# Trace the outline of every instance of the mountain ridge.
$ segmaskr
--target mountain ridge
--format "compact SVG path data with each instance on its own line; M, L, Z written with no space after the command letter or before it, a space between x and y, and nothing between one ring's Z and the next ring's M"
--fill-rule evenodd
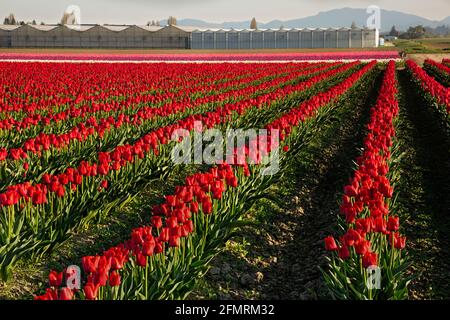
M368 15L365 8L352 8L347 7L343 8L320 12L315 15L309 16L303 18L284 20L274 20L264 23L258 22L258 28L268 28L277 29L281 27L292 28L301 28L310 27L314 28L321 27L349 27L353 21L360 27L365 26ZM431 20L417 15L391 10L385 10L381 9L381 32L389 31L394 24L397 30L401 31L405 31L411 26L421 25L429 27L436 27L442 25L450 25L450 16L439 21L435 20ZM177 24L181 26L189 26L201 28L232 28L241 29L250 27L250 20L246 21L230 21L221 23L204 21L200 19L193 19L187 18L178 20ZM165 19L160 23L165 24Z

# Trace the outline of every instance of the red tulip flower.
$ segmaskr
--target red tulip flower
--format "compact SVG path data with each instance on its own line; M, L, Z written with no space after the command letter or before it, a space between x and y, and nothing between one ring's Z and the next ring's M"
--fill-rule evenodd
M350 252L348 246L345 245L340 248L339 249L338 254L341 259L345 260L349 258L350 256Z
M119 274L116 272L112 272L109 277L109 285L113 287L115 286L119 286L121 282L121 278Z
M136 258L136 262L138 266L145 267L147 266L147 257L141 253L139 253L141 252L137 253Z
M336 244L334 237L330 236L329 236L325 238L325 247L327 251L334 251L338 250L338 246Z
M98 293L99 285L94 285L93 283L89 283L84 286L84 290L83 290L85 295L88 300L95 300L97 297Z
M367 268L371 266L377 266L378 260L378 258L377 253L371 252L366 252L366 253L362 258L362 262L364 267Z
M61 286L63 278L63 272L59 272L59 273L53 270L49 273L48 279L51 287L57 287Z
M60 294L59 300L72 300L74 296L74 292L70 288L66 287L61 289Z
M394 231L394 232L399 230L399 217L395 216L395 217L392 216L388 218L387 227L388 230L390 231Z
M208 197L202 201L202 210L204 214L211 214L212 212L212 202L210 198Z

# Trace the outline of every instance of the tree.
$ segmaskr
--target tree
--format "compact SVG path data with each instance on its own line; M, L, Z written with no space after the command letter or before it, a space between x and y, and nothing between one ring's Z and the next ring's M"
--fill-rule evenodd
M351 25L351 29L357 29L358 28L355 21L353 21Z
M37 24L36 20L33 20L32 23L32 25L37 25Z
M258 29L257 26L257 22L255 18L256 17L253 17L250 24L250 29L254 29L254 30Z
M171 16L168 18L168 24L169 26L173 25L177 25L177 19L175 17Z
M409 27L407 31L400 36L400 38L405 39L417 39L422 38L426 35L427 31L426 30L422 25L420 25L413 27Z
M13 13L12 12L9 16L4 19L4 24L7 25L16 25L17 23L17 22Z
M391 36L398 37L399 33L396 29L395 25L394 27L393 25L389 34Z

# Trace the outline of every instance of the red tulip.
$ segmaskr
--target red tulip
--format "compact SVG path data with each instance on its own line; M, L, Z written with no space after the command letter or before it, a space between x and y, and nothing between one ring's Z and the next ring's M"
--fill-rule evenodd
M395 242L394 245L395 248L401 250L405 248L406 244L406 237L397 237Z
M101 188L106 189L108 188L108 181L106 180L102 180L101 184L100 185Z
M101 286L105 286L107 284L108 276L108 270L104 269L101 269L95 274L94 279L94 284L97 284Z
M33 299L38 300L58 300L58 294L57 289L53 289L47 288L45 294L40 296L37 296Z
M121 282L121 278L119 274L117 272L113 272L110 274L109 281L109 285L113 287L115 286L119 286Z
M136 258L137 265L142 267L146 267L147 265L147 257L141 253L137 253Z
M356 253L363 256L364 255L368 252L370 251L370 241L362 239L362 240L359 241L354 245Z
M388 230L391 231L398 231L399 227L399 217L394 217L392 216L388 218L387 227Z
M151 222L153 226L157 229L161 228L162 226L162 220L161 216L154 216L151 218Z
M377 266L378 258L377 253L371 252L366 252L366 253L362 258L362 262L364 267L367 268L371 266Z
M62 288L60 292L60 296L59 299L62 300L72 300L74 295L74 293L70 288L64 287L66 288Z
M199 205L198 203L194 201L195 202L192 202L189 204L191 212L196 213L197 213L199 209Z
M346 187L345 185L344 192L347 196L354 197L358 195L358 190L352 185L347 185Z
M212 212L212 203L210 198L208 197L202 201L202 210L204 214L211 214Z
M349 258L350 256L350 252L348 247L344 245L340 248L339 249L338 254L341 259L345 260Z
M91 273L96 272L100 258L99 256L86 256L82 258L82 264L83 268L86 273Z
M334 251L338 250L338 246L336 244L335 239L331 236L329 236L325 238L325 247L327 251Z
M169 246L172 247L178 247L180 244L180 240L178 236L170 236L169 241Z
M166 202L170 205L168 206L175 207L176 205L176 197L172 195L173 196L168 195L170 196L166 196Z
M143 255L146 256L152 256L154 252L155 245L155 241L154 240L152 241L147 241L143 244L142 251Z
M65 189L64 186L60 185L59 185L58 189L56 191L56 195L60 198L64 197L65 193Z
M97 298L99 285L94 285L93 283L89 283L84 286L84 290L83 290L85 295L88 300L94 300Z
M1 148L3 149L0 149L0 161L2 161L6 160L8 153L6 149L5 148Z
M63 272L59 272L59 273L53 270L49 273L48 279L49 279L50 286L54 287L58 287L61 286L63 278Z

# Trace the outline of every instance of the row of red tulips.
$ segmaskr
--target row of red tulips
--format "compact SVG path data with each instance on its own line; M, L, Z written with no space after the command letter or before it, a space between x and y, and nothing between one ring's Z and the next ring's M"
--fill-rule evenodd
M432 77L430 76L412 60L408 60L406 63L407 69L412 79L424 92L427 99L431 105L435 105L438 109L442 110L446 116L450 111L450 90L442 85Z
M152 106L146 104L152 102L144 101L144 103L125 100L119 103L122 107L112 113L105 116L100 115L92 116L87 120L71 125L69 120L66 128L56 128L52 125L51 133L46 133L41 127L37 127L39 134L35 135L31 134L25 136L25 140L23 133L10 135L8 141L5 141L6 146L12 146L9 148L17 149L25 145L29 145L32 139L48 140L51 137L58 137L70 134L80 128L88 128L111 119L115 121L119 117L136 117L137 112L144 107L157 110L164 106L166 111L171 108L175 107L179 104L187 104L195 100L200 96L204 95L208 91L208 96L212 96L230 91L235 91L240 88L244 88L254 84L255 80L260 80L269 75L277 69L266 68L265 72L258 72L246 78L240 79L240 71L247 72L243 70L236 70L237 79L224 82L221 86L209 85L201 86L195 90L191 91L188 95L181 93L176 95L169 93L161 101L170 100L163 105ZM113 104L115 103L109 103L105 100L104 105ZM294 71L291 69L286 67L286 71ZM154 95L148 95L148 97L154 97ZM33 150L37 148L30 148Z
M348 185L345 186L340 209L339 229L344 231L339 236L339 241L332 236L325 238L325 248L332 253L329 259L329 270L323 273L327 284L333 297L340 299L403 299L407 297L407 287L408 281L404 273L407 265L403 251L407 239L399 233L400 226L399 217L394 214L394 185L398 175L394 163L399 155L395 134L395 124L399 109L397 97L397 86L395 64L392 60L387 66L382 84L376 104L372 107L362 154L356 161L357 167Z
M120 143L132 142L147 132L156 128L184 118L190 115L203 113L214 109L225 103L234 103L244 99L248 99L267 90L272 90L278 86L308 78L324 72L335 65L328 65L306 66L293 70L287 76L283 69L276 72L271 68L251 79L244 79L238 90L228 90L211 95L180 103L176 102L165 105L159 108L143 107L132 116L119 115L116 119L111 117L97 120L92 118L74 128L70 132L59 135L49 134L40 134L35 138L31 138L26 141L23 148L17 148L0 150L0 177L4 180L0 184L0 188L26 181L33 182L34 177L38 178L47 172L52 172L56 169L62 171L66 168L76 165L82 159L86 160L91 159L96 153L114 148ZM1 160L9 155L13 161L1 161Z
M437 79L440 83L446 87L450 87L450 67L446 66L445 64L439 63L435 61L430 59L426 59L424 62L424 70L425 70L431 75Z
M199 88L205 91L219 90L221 86L233 87L240 84L239 79L255 76L263 70L267 70L268 66L241 66L232 72L228 66L221 66L209 71L199 67L208 77L204 79L205 75L198 75L198 71L189 76L180 71L183 78L179 79L180 75L173 79L167 80L172 74L164 68L158 72L160 78L151 83L150 88L146 81L138 82L140 86L135 85L133 79L128 79L133 85L117 85L117 89L111 93L99 91L95 96L73 98L73 102L58 106L58 112L46 109L43 113L40 108L34 112L15 114L8 112L0 123L0 129L7 130L9 140L15 141L19 133L29 136L36 132L50 132L55 133L65 131L91 116L100 117L116 116L118 112L135 113L138 107L152 105L159 106L168 102L185 100L200 95ZM274 66L274 70L286 69L291 70L297 66L289 65L281 68ZM82 87L95 86L94 84L86 83ZM127 66L121 66L126 75ZM58 70L58 65L52 67ZM228 83L234 81L234 86ZM116 86L114 83L109 85Z
M141 65L127 64L115 66L108 64L78 64L74 65L61 63L49 64L36 63L22 64L9 63L1 63L2 83L4 87L0 88L3 98L0 102L0 112L7 112L11 114L36 114L54 109L60 110L65 108L68 103L82 103L86 101L95 102L100 98L126 95L131 96L145 92L176 91L180 90L179 84L183 84L188 88L193 85L189 80L193 80L202 82L208 80L215 71L224 72L223 77L233 77L233 66L229 64L223 64L218 67L207 65L200 66L196 65L187 65L180 69L177 65L161 64L151 64ZM256 70L261 67L254 65L249 65L249 71Z
M123 145L119 145L108 152L98 152L97 157L91 160L96 161L92 165L87 162L88 158L81 162L76 171L72 168L59 174L46 174L42 177L41 184L36 184L35 188L31 182L21 184L8 186L8 191L0 195L0 207L16 205L21 199L30 200L29 194L33 194L44 185L49 185L51 181L55 181L66 180L67 173L71 176L77 172L82 176L89 176L91 166L100 167L100 175L107 175L110 170L118 170L128 162L132 162L134 156L150 152L157 153L159 145L166 145L170 140L173 132L183 126L193 127L195 121L201 120L211 124L207 127L211 127L223 119L227 119L232 111L242 114L256 102L256 106L260 106L270 101L274 101L283 96L298 92L310 87L315 84L349 69L358 63L354 62L319 74L310 78L303 82L286 86L279 88L279 80L291 80L296 78L304 72L287 76L267 83L262 83L260 87L254 87L245 89L252 93L269 85L269 93L257 96L255 100L244 95L244 99L234 103L230 103L216 108L210 112L201 113L183 118L174 123L160 128L137 139L133 144ZM116 169L112 169L110 162L114 161L118 164ZM58 191L53 188L47 191L54 193ZM170 110L167 110L163 116L167 117ZM13 204L9 201L2 201L8 199L14 199ZM238 94L245 94L241 90ZM39 200L36 204L35 205L41 204ZM63 186L68 183L62 183Z
M244 85L240 80L247 78L256 78L259 73L266 71L267 76L269 67L254 69L246 67L235 68L234 73L230 79L222 78L230 72L228 68L220 67L210 71L209 78L195 81L197 75L185 76L183 80L172 85L172 81L163 81L168 77L167 70L163 69L160 72L161 81L152 83L151 89L145 81L140 83L140 87L129 85L124 85L109 96L107 92L102 92L94 97L81 99L81 103L74 101L58 112L48 111L44 114L28 112L22 117L8 113L4 120L0 120L0 133L7 138L8 145L15 145L24 136L33 136L35 132L63 133L74 127L90 117L100 118L115 117L119 114L131 115L136 113L142 106L159 106L173 102L186 103L192 99L211 91L219 91L232 89L239 85ZM297 68L293 64L282 68L274 66L273 70L284 70L288 71ZM195 84L187 85L186 81ZM127 67L122 66L125 72ZM83 84L84 88L89 84Z
M238 115L248 114L259 107L279 112L287 102L313 95L321 86L329 86L338 81L353 68L359 68L359 63L354 62L318 75L298 84L291 84L283 87L276 86L267 93L233 104L227 104L207 113L190 116L171 125L163 127L141 137L134 143L119 146L108 152L99 152L95 163L84 161L76 168L71 167L59 174L44 175L41 183L37 184L25 183L9 187L7 192L0 195L2 205L0 218L5 226L4 232L0 234L4 246L0 248L2 278L8 278L12 267L17 259L25 254L33 254L47 252L70 236L70 232L98 217L104 216L116 205L130 200L146 185L169 174L173 166L170 155L173 145L170 141L172 132L180 128L193 128L195 121L201 121L205 124L204 129L229 122Z
M353 73L343 81L318 94L266 125L268 135L260 136L235 150L235 157L244 157L249 162L242 165L221 164L204 173L198 173L188 177L184 186L176 187L175 194L166 196L164 203L153 208L150 225L133 230L129 240L106 251L102 255L82 257L82 265L87 278L83 288L74 289L66 287L60 289L64 274L53 271L49 277L51 287L44 295L35 297L42 300L63 299L134 299L179 298L185 296L195 279L203 274L209 262L229 235L245 208L269 187L275 177L261 174L263 159L275 152L279 146L273 138L281 130L282 152L284 158L294 155L292 147L306 136L312 128L317 128L313 122L322 109L343 98L356 82L373 70L376 63L373 62ZM269 149L250 150L249 146L260 143L265 140ZM190 131L194 128L187 126Z

